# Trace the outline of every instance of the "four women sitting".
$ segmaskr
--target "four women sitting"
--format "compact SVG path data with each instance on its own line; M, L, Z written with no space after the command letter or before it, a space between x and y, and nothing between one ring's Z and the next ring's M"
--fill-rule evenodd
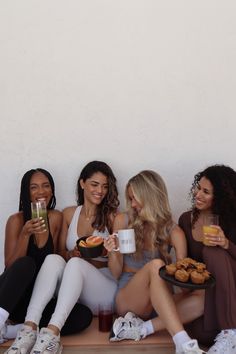
M56 354L61 352L60 334L77 333L89 325L92 317L90 310L95 314L100 303L114 301L118 317L114 322L110 338L111 342L126 339L139 340L157 331L167 329L173 339L177 353L205 353L198 347L198 342L211 347L207 353L236 354L236 308L234 304L236 284L236 173L232 168L222 165L211 166L195 175L191 189L192 209L182 214L177 225L173 220L169 204L167 190L163 179L154 171L146 170L139 173L128 181L125 192L127 205L126 213L119 213L117 209L119 204L115 177L109 166L99 161L91 161L82 171L78 181L78 206L67 208L63 211L63 223L57 251L60 255L48 255L39 271L29 276L36 279L32 296L29 304L25 323L18 333L14 342L7 352L11 354L30 353L34 354L47 353L52 343L54 348L49 352ZM174 294L168 283L160 277L159 270L166 264L173 262L173 251L176 262L188 256L199 262L204 262L207 269L216 281L216 285L210 288L187 291L183 288ZM107 255L96 259L86 260L82 259L75 242L79 237L93 234L103 237ZM135 233L136 251L130 255L119 252L116 232L123 229L133 229ZM214 225L205 232L203 244L203 229L205 217L217 213L220 225ZM2 314L2 330L10 313L0 302L0 326ZM42 321L46 306L49 302L53 302L52 310L47 310L47 321ZM37 239L37 231L32 228L28 232ZM39 220L34 220L35 227L42 227ZM37 327L42 328L37 337ZM1 337L7 338L4 332Z

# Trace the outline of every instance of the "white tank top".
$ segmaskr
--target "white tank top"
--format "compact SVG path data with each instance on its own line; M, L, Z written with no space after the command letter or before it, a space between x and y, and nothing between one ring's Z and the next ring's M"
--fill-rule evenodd
M66 244L67 250L73 250L76 244L76 241L84 235L78 235L77 233L77 229L79 217L82 207L82 205L81 205L77 207L75 211L68 229ZM92 235L97 236L103 237L104 238L108 237L109 233L107 229L107 227L104 232L101 232L97 230L94 230ZM107 257L97 257L96 260L103 261L107 261Z

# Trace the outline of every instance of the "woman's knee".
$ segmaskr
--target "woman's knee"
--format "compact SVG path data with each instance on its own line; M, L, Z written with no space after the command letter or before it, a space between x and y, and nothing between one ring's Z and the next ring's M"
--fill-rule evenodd
M163 266L165 265L164 261L163 261L160 259L154 259L152 260L145 265L144 267L146 267L151 274L152 275L160 274L159 273L159 269Z
M50 272L52 270L57 270L61 271L65 267L66 263L64 259L59 255L53 254L49 254L51 255L47 255L42 266L42 267L46 267L46 269Z
M88 262L78 257L72 257L67 263L66 267L71 269L72 270L74 269L78 271L82 271L85 270L85 272L87 268L91 266Z

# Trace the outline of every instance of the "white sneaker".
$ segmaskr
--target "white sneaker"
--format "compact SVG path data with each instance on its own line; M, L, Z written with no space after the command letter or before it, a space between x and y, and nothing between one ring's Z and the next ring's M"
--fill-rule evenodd
M24 325L23 325L21 329L18 332L15 340L10 347L4 354L29 354L36 340L37 336L37 331L33 330L30 326Z
M211 354L235 354L236 352L236 335L235 331L231 330L222 330L217 336L215 339L215 344L209 349L208 353Z
M176 354L207 354L199 348L197 340L193 339L183 344L182 347L181 351L176 351Z
M134 313L130 312L128 312L124 317L125 320L130 321L131 321L133 325L137 326L141 326L142 325L144 321L136 315Z
M141 326L143 322L143 320L142 320L133 314L133 313L130 312L126 314L124 318L122 317L117 318L114 322L113 325L110 335L110 340L111 342L116 341L120 341L126 339L132 339L136 341L138 341L144 337L145 336L141 334Z
M50 329L46 328L41 328L41 329L37 337L37 338L36 342L31 351L30 354L40 354L44 353L51 354L60 354L62 351L62 346L60 343L60 335L55 335Z
M2 344L8 340L9 339L5 338L6 333L7 331L7 327L6 322L0 330L0 344Z

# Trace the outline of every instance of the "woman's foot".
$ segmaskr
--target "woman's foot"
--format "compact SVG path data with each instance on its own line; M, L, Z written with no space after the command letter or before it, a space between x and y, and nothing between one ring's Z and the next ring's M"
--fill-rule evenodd
M62 346L60 343L60 335L55 335L51 329L47 328L41 328L41 329L37 337L37 339L31 351L31 354L43 354L41 353L48 354L61 354L62 350Z
M209 349L208 353L211 354L231 354L236 353L236 331L231 329L227 330L223 330L219 333L215 339L215 344Z
M140 341L139 340L144 338L145 337L141 331L141 325L142 327L144 321L131 312L128 312L124 317L120 317L115 320L110 334L110 341L119 341L127 339L132 339L136 341Z
M205 352L200 349L198 345L197 340L193 339L183 344L182 345L181 351L176 351L176 354L206 354Z
M32 329L30 326L24 325L23 325L21 329L18 332L15 340L10 347L4 354L26 354L30 353L31 350L35 343L37 336L37 331Z

